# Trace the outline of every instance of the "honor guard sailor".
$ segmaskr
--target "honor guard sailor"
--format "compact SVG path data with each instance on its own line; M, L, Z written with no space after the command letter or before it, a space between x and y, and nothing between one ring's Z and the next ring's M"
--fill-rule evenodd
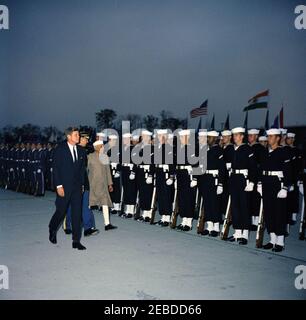
M207 142L208 146L207 151L207 162L206 169L203 174L198 176L198 184L200 193L203 199L206 226L204 230L201 234L216 237L220 234L220 223L222 219L221 204L221 196L223 192L223 184L225 179L226 169L225 163L223 157L223 152L221 147L217 143L217 139L219 135L217 131L207 131ZM199 132L199 140L201 135L206 134L206 132Z
M256 173L256 166L253 153L249 145L243 143L245 129L241 127L232 129L234 143L230 161L231 167L229 181L229 191L231 198L231 204L232 222L234 230L235 230L234 235L228 238L229 241L237 241L242 245L246 245L248 242L248 236L251 222L250 205L250 194L253 190Z
M286 200L288 192L288 188L291 180L291 160L289 155L284 148L279 145L281 137L281 133L280 129L271 129L267 131L269 147L261 164L261 175L258 182L257 190L262 195L263 199L264 220L269 236L270 234L270 242L262 247L267 250L272 249L278 253L284 249L284 238L286 231L287 215L286 204Z

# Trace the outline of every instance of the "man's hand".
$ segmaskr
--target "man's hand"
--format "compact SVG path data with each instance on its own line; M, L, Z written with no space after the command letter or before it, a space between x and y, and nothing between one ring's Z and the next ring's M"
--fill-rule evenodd
M111 185L108 186L109 192L113 192L113 186Z
M58 189L57 187L57 193L60 197L64 197L65 196L64 189L63 187L59 187Z

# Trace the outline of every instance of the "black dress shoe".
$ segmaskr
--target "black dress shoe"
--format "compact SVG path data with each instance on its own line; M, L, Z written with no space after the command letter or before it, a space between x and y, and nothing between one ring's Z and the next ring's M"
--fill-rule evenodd
M150 222L151 220L151 218L147 217L145 217L144 220L144 222Z
M264 245L263 246L262 248L266 250L269 250L273 248L275 246L270 242Z
M162 219L161 221L160 219L156 224L162 225L163 223Z
M209 233L210 232L206 229L204 230L200 233L200 234L204 236L208 235Z
M65 234L69 235L72 234L72 230L70 229L64 229Z
M182 231L183 231L187 232L191 230L191 227L190 227L186 225L184 227L183 225Z
M181 224L180 224L176 227L178 230L182 230L183 229L183 225Z
M284 250L284 246L276 245L275 246L272 250L274 252L280 252Z
M136 220L141 222L144 221L144 217L142 216L141 216Z
M54 244L58 243L57 242L57 240L56 236L57 232L52 230L49 230L49 241Z
M241 238L239 241L239 245L247 245L248 244L248 240L244 238Z
M125 215L125 218L129 219L133 217L133 214L129 213Z
M112 211L111 209L111 214L115 214L113 215L117 214L117 211L113 209Z
M88 229L84 231L84 235L85 237L98 234L99 232L99 230L94 228L89 228L91 229Z
M235 240L237 239L233 236L231 236L227 238L226 241L233 242L237 241Z
M75 249L82 250L86 250L86 247L84 246L79 242L73 242L72 244L72 248Z
M105 231L112 230L112 229L116 229L118 227L116 226L111 225L113 224L109 224L105 226Z
M219 234L219 232L213 230L213 232L212 230L209 234L209 236L213 237L217 237Z
M162 222L161 225L163 227L167 227L171 224L168 222Z

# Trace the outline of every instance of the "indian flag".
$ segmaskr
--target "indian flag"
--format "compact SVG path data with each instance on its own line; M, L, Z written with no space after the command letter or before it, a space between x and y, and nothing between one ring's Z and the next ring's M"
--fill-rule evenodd
M261 92L256 95L250 99L248 101L248 106L245 107L243 111L247 111L257 109L266 109L268 106L269 90L267 90L262 92Z

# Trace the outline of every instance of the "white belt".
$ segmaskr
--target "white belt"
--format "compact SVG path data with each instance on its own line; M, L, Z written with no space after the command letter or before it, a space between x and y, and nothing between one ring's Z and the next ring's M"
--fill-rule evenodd
M110 164L112 169L116 169L117 167L117 163L113 163L113 162Z
M231 169L231 173L236 174L242 174L246 176L248 175L248 169Z
M138 166L146 171L149 171L150 169L150 165L140 165Z
M207 170L203 173L206 174L211 174L215 176L217 176L219 174L219 170Z
M179 165L178 164L177 169L185 169L191 171L192 171L192 166L188 165L184 166L185 165Z
M284 177L283 172L284 171L263 171L263 175L266 176L277 176L278 178L282 178Z

